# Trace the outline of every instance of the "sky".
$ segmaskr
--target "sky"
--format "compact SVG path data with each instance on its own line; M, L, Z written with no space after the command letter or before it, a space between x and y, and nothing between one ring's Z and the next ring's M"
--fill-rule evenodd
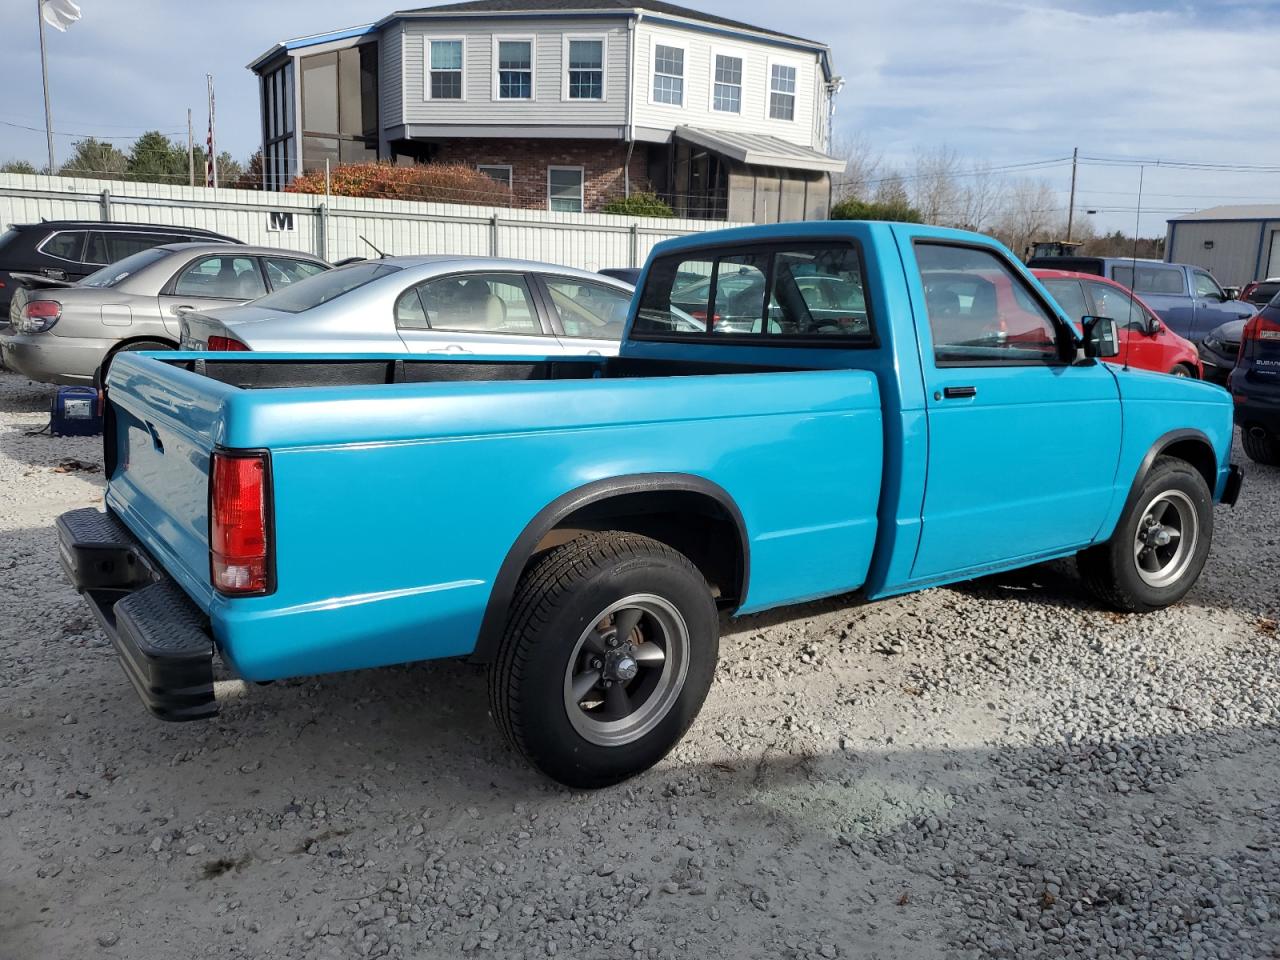
M1101 231L1134 231L1140 162L1144 160L1141 233L1163 235L1165 219L1178 213L1224 203L1280 202L1280 124L1275 123L1280 77L1280 0L1172 2L1147 0L837 0L684 0L698 9L830 43L836 72L847 81L837 101L836 136L863 139L890 164L910 173L916 151L949 147L966 160L1002 168L1035 161L1060 162L1004 171L1004 175L1046 178L1066 208L1071 154L1126 163L1083 162L1079 168L1077 209ZM346 0L217 0L79 0L84 18L65 33L48 30L50 83L58 157L65 160L75 140L91 134L122 145L150 128L185 138L187 108L194 110L198 140L205 127L205 73L213 74L217 90L219 147L243 160L258 147L258 92L247 63L279 40L337 29L390 13L396 6ZM0 160L25 159L42 166L46 155L35 1L4 0L0 19ZM1169 162L1271 168L1267 170L1170 167Z

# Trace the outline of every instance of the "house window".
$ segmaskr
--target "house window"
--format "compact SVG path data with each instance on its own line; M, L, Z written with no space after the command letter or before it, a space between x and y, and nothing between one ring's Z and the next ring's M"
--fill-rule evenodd
M797 69L793 66L774 64L771 67L771 78L769 116L773 119L791 121L795 120L795 109Z
M567 47L567 99L594 100L604 100L604 41L600 39L568 39L566 43Z
M654 44L654 66L653 99L655 103L675 105L679 106L683 105L684 80L684 63L685 51L679 47L660 44Z
M715 71L712 106L714 111L733 113L741 113L743 61L740 57L717 55L715 59Z
M584 171L582 167L554 167L548 167L548 188L549 210L557 212L579 213L583 211L584 203Z
M532 39L510 40L497 39L496 43L497 83L497 99L533 99L533 48Z
M490 165L482 164L477 166L477 170L491 179L511 190L513 179L511 165Z
M429 40L430 69L428 97L432 99L455 100L463 100L463 73L464 41L460 39Z

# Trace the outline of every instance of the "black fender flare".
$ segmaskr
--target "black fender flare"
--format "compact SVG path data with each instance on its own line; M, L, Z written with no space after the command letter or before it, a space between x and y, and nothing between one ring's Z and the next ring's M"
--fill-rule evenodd
M484 663L493 658L505 628L509 609L521 576L539 542L569 516L587 506L625 495L678 492L702 495L714 501L727 512L736 526L742 558L738 598L745 599L750 573L750 546L744 518L732 496L718 484L699 476L679 473L649 473L601 479L574 489L558 497L540 511L530 520L509 550L494 580L471 661Z
M1156 459L1173 445L1185 441L1194 441L1202 444L1211 454L1214 464L1214 476L1205 478L1212 498L1216 490L1217 452L1209 438L1203 431L1193 428L1180 428L1166 433L1157 439L1148 450L1138 468L1120 514L1122 520L1134 506L1144 483ZM1200 465L1192 464L1198 469Z

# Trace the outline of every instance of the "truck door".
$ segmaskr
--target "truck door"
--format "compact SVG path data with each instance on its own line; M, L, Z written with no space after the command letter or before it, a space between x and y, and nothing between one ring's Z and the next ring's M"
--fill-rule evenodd
M1137 261L1131 261L1111 264L1110 278L1138 294L1174 332L1195 342L1194 332L1196 325L1194 302L1187 284L1186 270L1181 266Z
M1197 343L1223 323L1250 317L1256 312L1252 306L1229 298L1213 276L1205 270L1194 269L1191 279L1194 298L1195 317L1192 340Z
M942 579L1060 552L1089 543L1100 528L1111 500L1121 436L1120 411L1116 379L1101 363L1075 364L1073 341L1065 323L998 248L919 238L911 245L917 270L907 276L916 310L926 394L929 450L921 538L912 572L912 580Z

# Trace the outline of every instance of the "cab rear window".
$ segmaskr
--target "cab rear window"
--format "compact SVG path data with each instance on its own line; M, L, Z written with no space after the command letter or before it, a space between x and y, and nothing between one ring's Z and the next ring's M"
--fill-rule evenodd
M650 267L631 334L640 339L678 339L733 340L784 345L822 344L869 345L874 343L863 265L858 249L848 242L803 242L695 251L656 259Z

